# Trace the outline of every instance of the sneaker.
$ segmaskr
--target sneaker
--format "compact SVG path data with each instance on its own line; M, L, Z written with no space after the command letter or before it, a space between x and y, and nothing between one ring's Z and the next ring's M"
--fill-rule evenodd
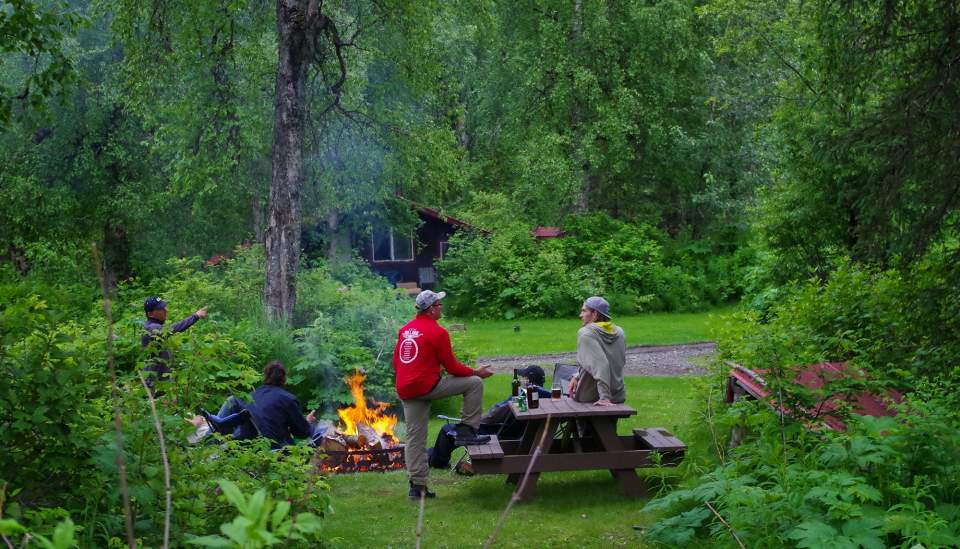
M489 442L491 438L489 435L482 435L477 432L477 430L466 424L457 424L451 434L454 439L455 444L460 446L485 444Z
M420 485L415 485L410 482L410 487L408 495L411 500L418 500L421 498L421 494L428 499L436 497L436 494L428 489L426 486Z

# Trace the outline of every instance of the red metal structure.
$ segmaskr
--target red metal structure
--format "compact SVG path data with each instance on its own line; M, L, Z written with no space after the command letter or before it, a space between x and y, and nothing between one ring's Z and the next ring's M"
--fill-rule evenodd
M902 401L903 397L897 390L889 389L883 396L868 392L855 394L833 393L824 390L825 397L809 409L804 411L806 416L814 416L828 428L839 431L846 431L846 424L833 413L840 406L850 406L853 414L869 416L895 416L896 412L891 405ZM781 413L788 415L797 415L794 410L780 404L768 388L764 376L767 370L753 370L732 362L727 362L731 370L728 376L726 392L726 401L731 404L738 398L746 396L758 399L769 399L770 405ZM853 369L847 362L830 362L798 366L791 368L795 375L792 382L812 390L818 390L828 386L831 382L843 379L862 379L864 375L862 371Z

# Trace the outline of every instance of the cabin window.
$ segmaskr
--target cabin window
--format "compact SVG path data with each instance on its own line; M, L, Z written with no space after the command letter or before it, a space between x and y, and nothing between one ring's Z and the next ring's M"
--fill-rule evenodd
M397 235L392 228L379 227L374 229L372 236L372 259L376 262L401 261L413 261L413 247L412 236Z
M449 248L449 242L447 241L441 241L440 244L440 258L441 260L445 258L447 256Z

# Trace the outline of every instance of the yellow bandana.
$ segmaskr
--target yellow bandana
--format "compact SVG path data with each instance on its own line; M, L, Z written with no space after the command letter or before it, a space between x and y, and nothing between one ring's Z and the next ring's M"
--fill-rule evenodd
M596 322L594 323L607 333L614 333L614 324L610 321L606 321L604 322Z

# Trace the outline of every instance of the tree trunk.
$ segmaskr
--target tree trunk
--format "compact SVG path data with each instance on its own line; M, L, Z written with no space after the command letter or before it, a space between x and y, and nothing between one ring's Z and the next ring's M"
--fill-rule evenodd
M333 264L349 257L350 248L348 235L340 224L340 214L335 210L331 210L327 216L327 233L328 243L327 258L329 263Z
M103 257L105 281L105 285L109 292L113 293L116 289L119 281L129 277L133 273L130 264L130 244L128 236L122 225L109 223L103 229Z
M295 0L277 0L278 58L274 110L274 137L272 157L272 179L268 222L265 238L266 257L265 304L268 316L275 321L285 324L291 320L296 301L296 275L300 253L301 225L301 192L304 178L303 151L306 106L305 87L308 60L306 34L307 15L305 3Z
M581 104L579 99L575 98L573 109L570 114L570 124L574 134L573 138L574 156L580 167L581 186L578 190L572 205L572 211L578 214L587 213L589 209L593 179L591 175L591 167L584 148L584 129L582 125ZM583 25L583 5L582 0L575 0L574 5L574 11L570 34L570 40L573 50L573 57L579 61L580 57L579 49Z

